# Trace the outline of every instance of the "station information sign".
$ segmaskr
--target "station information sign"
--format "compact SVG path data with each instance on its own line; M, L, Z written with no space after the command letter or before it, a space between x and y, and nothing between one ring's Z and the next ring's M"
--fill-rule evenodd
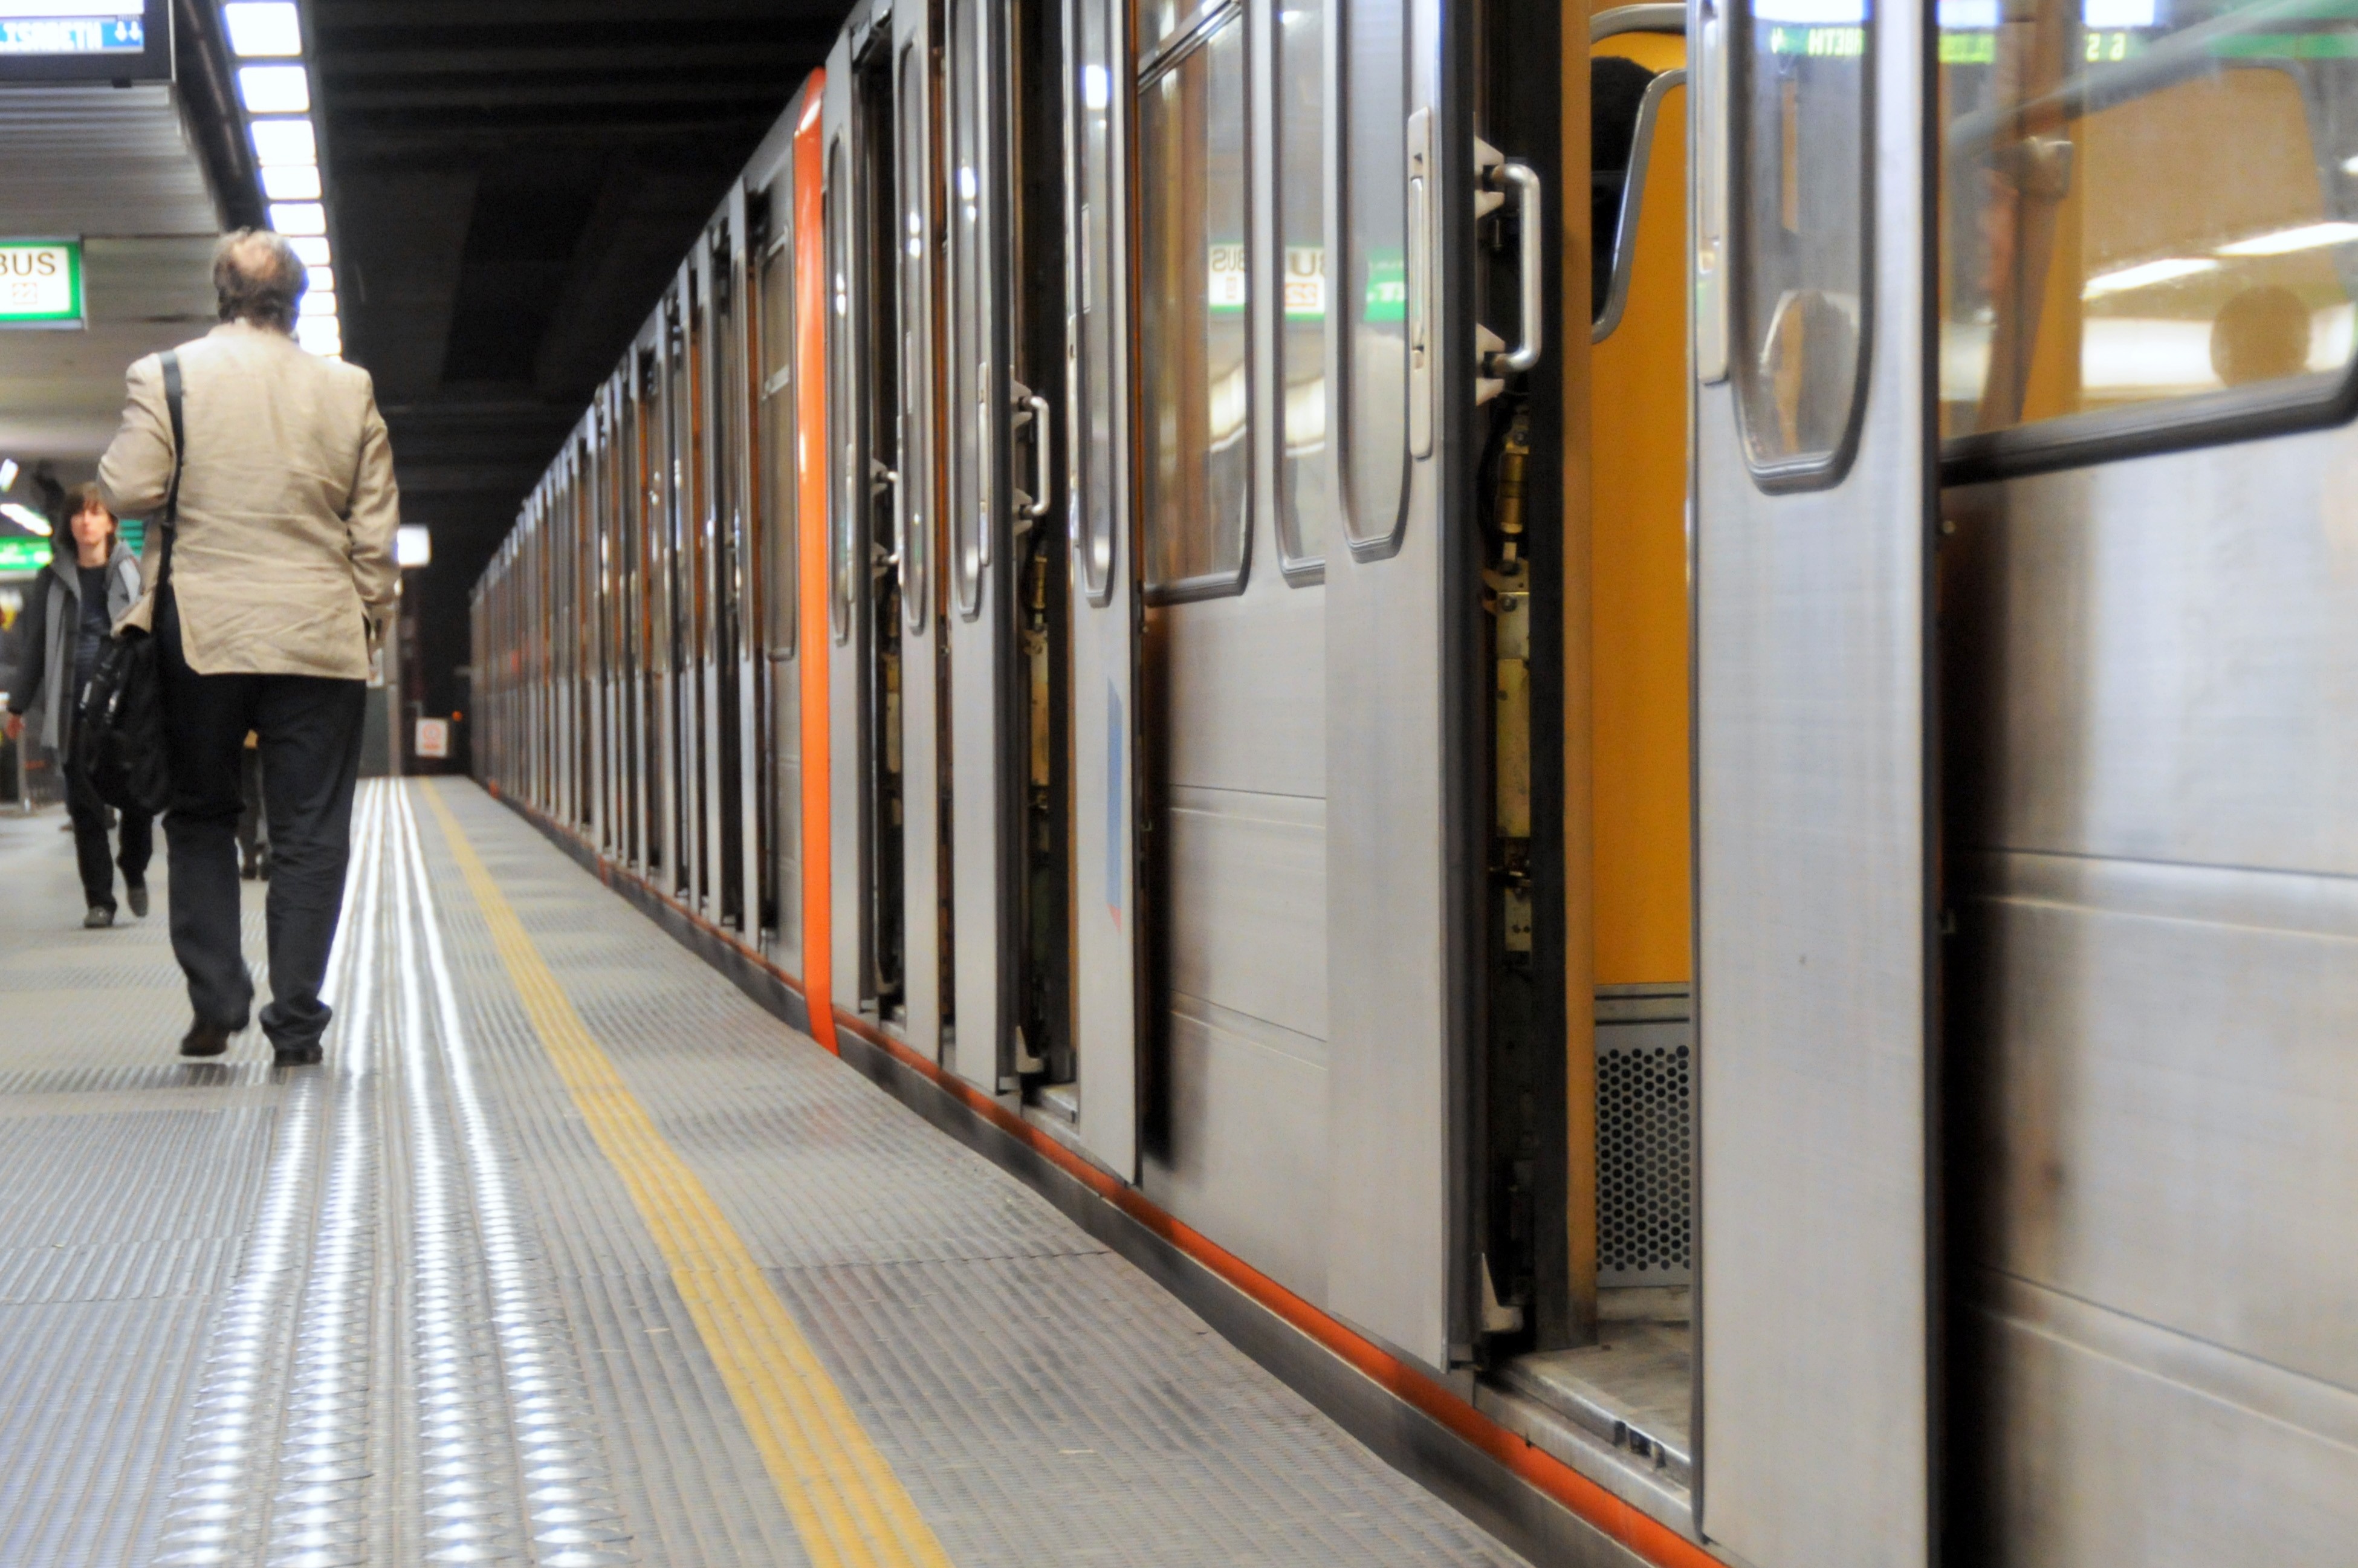
M167 0L0 0L0 80L168 80L170 73L170 29Z
M0 327L73 329L82 326L85 319L81 247L79 240L0 240Z
M46 567L51 557L51 546L48 539L30 537L0 537L0 579L37 574Z

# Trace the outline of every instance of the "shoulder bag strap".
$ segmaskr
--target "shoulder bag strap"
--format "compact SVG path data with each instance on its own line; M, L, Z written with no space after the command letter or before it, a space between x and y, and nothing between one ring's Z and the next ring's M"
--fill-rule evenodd
M159 357L173 441L173 469L161 524L164 534L157 592L159 597L169 582L174 535L177 530L178 496L184 459L185 441L182 374L177 351L165 351Z

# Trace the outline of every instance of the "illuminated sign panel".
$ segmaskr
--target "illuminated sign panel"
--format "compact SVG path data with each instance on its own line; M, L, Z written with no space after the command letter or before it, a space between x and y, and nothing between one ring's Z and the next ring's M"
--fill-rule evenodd
M0 240L0 327L78 329L84 323L83 276L80 241L69 240Z
M0 80L168 80L170 35L166 0L0 0Z

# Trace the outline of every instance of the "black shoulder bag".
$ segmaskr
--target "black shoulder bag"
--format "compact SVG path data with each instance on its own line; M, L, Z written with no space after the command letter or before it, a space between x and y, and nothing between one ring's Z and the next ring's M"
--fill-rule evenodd
M135 627L110 635L103 643L92 676L83 692L70 744L69 765L78 770L103 800L120 810L154 816L164 812L171 795L160 660L154 635ZM162 614L162 596L168 590L184 446L183 386L177 353L168 351L159 356L173 439L174 467L160 526L164 530L158 577L153 598L154 614Z

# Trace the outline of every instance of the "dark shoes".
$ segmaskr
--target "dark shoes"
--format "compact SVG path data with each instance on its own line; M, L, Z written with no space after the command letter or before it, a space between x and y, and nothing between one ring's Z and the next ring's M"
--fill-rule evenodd
M149 914L149 900L147 888L144 881L126 882L126 899L131 912L135 917L144 919Z
M94 904L88 907L83 924L85 929L102 929L110 927L114 923L115 912L112 905Z
M219 1056L224 1053L233 1032L217 1025L198 1022L193 1024L181 1042L179 1053L183 1057L204 1058Z
M274 1065L282 1067L313 1065L319 1065L323 1059L322 1045L315 1041L306 1044L295 1045L276 1045L274 1052Z

